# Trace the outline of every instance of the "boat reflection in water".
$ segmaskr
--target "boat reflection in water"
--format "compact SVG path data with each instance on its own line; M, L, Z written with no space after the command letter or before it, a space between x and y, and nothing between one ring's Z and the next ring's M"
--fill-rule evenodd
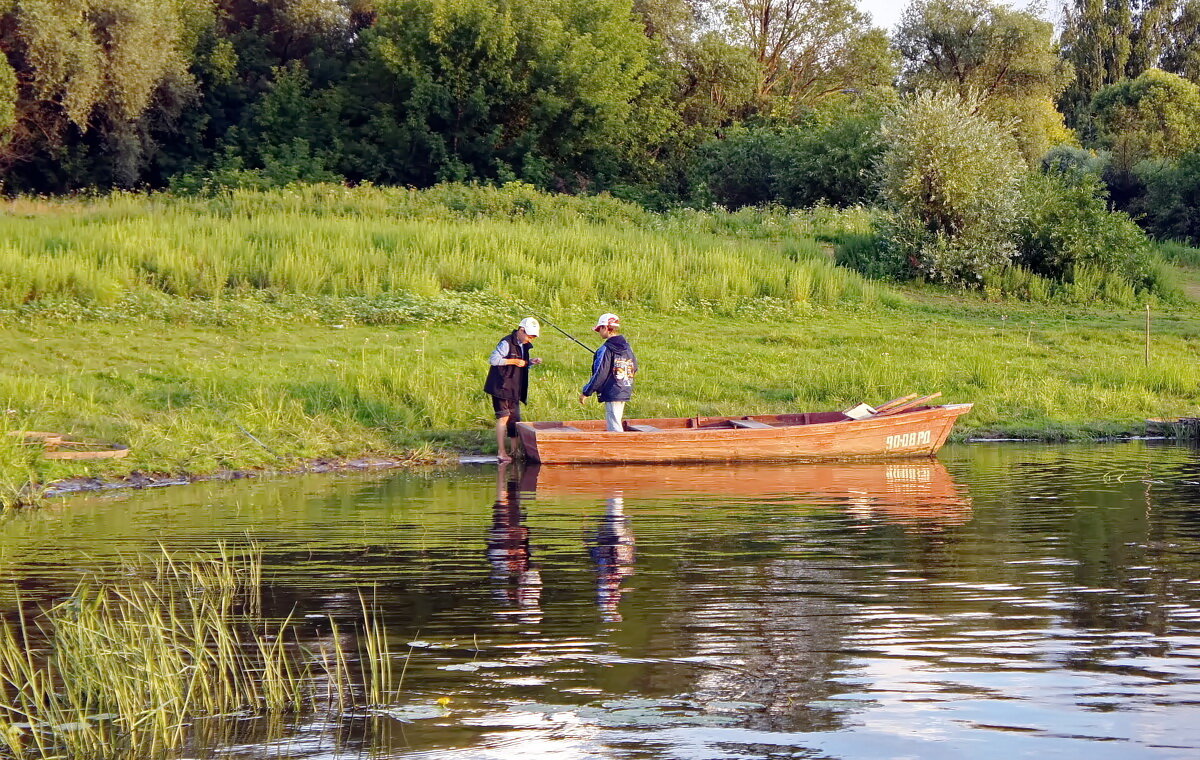
M529 466L522 480L535 483L538 494L547 497L595 496L652 499L691 495L729 498L743 503L754 500L840 508L854 518L894 522L914 531L937 531L967 522L971 516L971 502L939 460L932 458L893 461L797 464L734 464L682 466L636 465L580 466L563 465ZM620 515L623 521L623 502L609 513Z
M500 465L497 474L497 484L492 523L488 533L487 556L491 566L491 576L494 586L494 595L508 611L516 613L526 622L537 622L541 617L540 605L542 586L541 574L531 555L528 527L524 524L525 513L522 501L522 490L536 482L528 477L531 473Z

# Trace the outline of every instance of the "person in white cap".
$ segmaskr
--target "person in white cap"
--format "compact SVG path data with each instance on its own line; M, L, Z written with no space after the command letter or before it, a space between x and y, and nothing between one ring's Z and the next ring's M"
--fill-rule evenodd
M580 404L585 403L587 397L595 393L605 406L606 429L610 432L623 432L623 415L625 403L631 398L633 390L633 380L638 368L637 361L632 349L625 337L620 334L620 321L618 315L606 313L599 317L597 325L594 329L605 341L595 353L592 376L583 388L579 397Z
M520 421L520 403L527 403L529 366L541 364L541 358L530 358L531 341L540 334L540 325L537 319L530 317L521 320L517 329L500 340L489 358L489 369L484 388L485 393L491 395L496 419L496 431L499 462L511 461L504 438L517 438L516 423ZM515 441L511 448L515 452Z

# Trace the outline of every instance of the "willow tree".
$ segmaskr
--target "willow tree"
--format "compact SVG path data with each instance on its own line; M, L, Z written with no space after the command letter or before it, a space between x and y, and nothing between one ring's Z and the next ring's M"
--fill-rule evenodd
M981 115L979 99L944 92L921 91L910 97L883 126L882 193L890 213L884 234L893 253L928 278L954 284L979 286L987 275L1003 268L1017 253L1011 234L1019 215L1020 189L1027 172L1011 130Z
M117 178L132 181L145 146L135 137L135 127L163 88L189 89L189 45L195 43L195 27L212 19L211 0L10 0L0 16L0 48L13 72L10 127L5 144L0 149L0 171L41 151L53 151L70 134L98 133L107 143ZM0 70L0 90L6 75Z
M1052 24L1024 11L1017 11L989 0L916 0L906 11L896 33L895 45L904 57L904 82L909 89L949 89L961 97L976 97L981 112L996 121L1012 124L1015 136L1027 161L1031 164L1041 158L1052 145L1072 139L1054 103L1072 78L1071 68L1057 55Z

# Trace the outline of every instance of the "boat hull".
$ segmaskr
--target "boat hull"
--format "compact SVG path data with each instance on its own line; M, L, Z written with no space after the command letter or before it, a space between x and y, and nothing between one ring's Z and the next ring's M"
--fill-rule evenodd
M855 420L845 418L822 421L841 414L793 415L759 415L746 417L630 420L628 424L656 428L645 432L606 432L601 421L518 423L517 428L528 460L544 463L626 463L860 460L934 456L947 439L958 417L971 409L970 403L924 407L900 413ZM760 424L761 428L737 428L734 424Z

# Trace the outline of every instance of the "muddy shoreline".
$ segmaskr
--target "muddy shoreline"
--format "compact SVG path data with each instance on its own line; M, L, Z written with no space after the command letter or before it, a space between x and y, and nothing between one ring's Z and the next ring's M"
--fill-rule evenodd
M495 456L446 454L435 458L414 459L410 457L379 455L363 456L344 459L328 458L315 459L292 467L225 470L202 474L150 472L135 472L121 476L82 476L63 479L47 484L30 503L36 504L37 500L100 492L168 487L208 481L231 481L255 478L281 477L311 474L364 472L432 467L453 467L464 463L479 464L495 461Z

